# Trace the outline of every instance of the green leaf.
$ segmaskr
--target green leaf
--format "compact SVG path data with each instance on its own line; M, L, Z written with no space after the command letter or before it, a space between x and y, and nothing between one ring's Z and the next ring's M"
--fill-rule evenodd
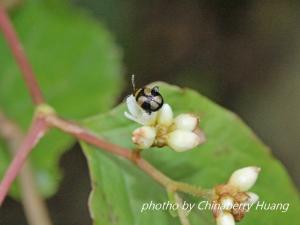
M176 116L183 112L190 112L198 114L201 118L201 126L207 136L207 142L201 146L187 152L177 153L168 148L154 148L143 151L142 156L150 161L154 166L173 179L208 188L226 182L233 171L242 167L254 165L262 167L262 171L256 184L251 191L256 192L260 197L260 201L273 202L286 202L290 204L289 210L285 213L277 211L267 211L253 210L247 214L240 224L266 224L271 225L296 224L300 209L299 196L291 180L282 164L272 156L270 151L236 115L215 104L194 91L187 89L182 89L162 83L158 83L165 100L172 106ZM150 177L126 160L104 152L82 142L83 149L88 161L93 188L89 202L90 210L95 224L100 225L116 224L125 225L137 224L141 225L158 224L180 224L178 218L173 218L168 211L152 211L140 212L143 203L168 201L167 192ZM126 119L123 114L126 107L122 104L110 112L85 120L85 125L94 132L112 142L127 148L133 148L134 146L131 141L131 133L138 125ZM202 211L194 209L189 216L192 224L215 224L210 210ZM184 199L197 203L202 200L183 195Z
M121 59L119 50L116 46L111 35L102 24L88 17L84 12L67 5L61 1L31 0L24 3L12 16L13 22L35 71L45 97L59 114L70 119L79 119L98 112L102 112L113 106L120 92L121 82ZM18 68L1 34L0 37L0 48L1 56L0 77L0 103L1 107L9 117L18 123L25 132L28 128L34 109ZM34 150L31 159L40 190L44 195L49 196L55 193L61 178L61 174L58 167L58 162L61 155L66 150L74 143L74 139L57 131L51 131L38 145ZM1 152L0 159L2 165L7 165L8 157L2 157L5 153Z

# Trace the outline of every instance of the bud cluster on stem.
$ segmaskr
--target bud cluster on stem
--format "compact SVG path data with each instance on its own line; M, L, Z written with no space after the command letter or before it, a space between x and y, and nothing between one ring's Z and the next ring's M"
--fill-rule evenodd
M132 132L132 141L136 144L138 149L145 149L154 146L159 147L168 146L172 149L178 152L181 152L189 150L201 144L206 140L203 132L199 126L199 118L193 114L187 113L181 114L174 118L172 109L170 105L165 102L159 111L150 114L144 111L137 103L133 95L131 95L126 99L129 112L125 112L125 116L129 119L143 125Z
M221 207L213 210L213 213L216 218L217 225L234 225L235 221L239 221L243 218L245 214L249 209L249 205L253 204L258 201L259 198L257 194L248 191L255 183L260 172L260 168L252 166L239 169L233 172L229 180L226 184L218 185L214 188L215 193L213 201L216 204L220 204Z

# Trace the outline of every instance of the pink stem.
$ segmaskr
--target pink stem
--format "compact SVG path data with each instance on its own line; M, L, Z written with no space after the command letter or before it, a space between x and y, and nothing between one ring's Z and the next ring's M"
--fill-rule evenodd
M105 151L132 161L134 164L144 171L160 184L164 186L168 186L168 184L172 182L170 178L155 168L148 162L139 156L135 156L133 152L129 149L116 145L105 140L97 136L85 129L74 123L70 121L67 121L57 116L47 116L46 120L49 126L55 127L60 129L64 132L76 137L80 140L98 147Z
M36 105L43 103L44 101L42 93L39 87L32 68L26 56L25 52L23 48L16 32L3 6L0 5L0 29L2 32L14 56L21 71L33 101Z
M4 176L0 185L0 206L1 206L7 194L12 183L15 179L22 167L26 159L33 148L44 134L47 128L47 125L44 119L40 118L36 118L33 122L31 127L28 133L25 137L17 151L17 152L13 160L6 171L5 175Z

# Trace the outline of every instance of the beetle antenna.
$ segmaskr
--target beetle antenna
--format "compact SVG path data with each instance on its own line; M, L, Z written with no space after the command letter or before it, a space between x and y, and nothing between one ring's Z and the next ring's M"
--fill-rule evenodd
M135 83L135 76L136 75L132 74L131 80L132 84L133 92L134 94L136 90Z

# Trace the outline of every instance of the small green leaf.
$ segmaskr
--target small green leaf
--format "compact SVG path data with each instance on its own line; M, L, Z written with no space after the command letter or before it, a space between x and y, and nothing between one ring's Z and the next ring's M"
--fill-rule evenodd
M45 97L59 114L70 119L79 119L95 113L109 109L114 103L120 92L121 80L121 66L120 53L114 42L112 37L102 24L90 18L81 11L66 5L64 1L28 0L18 9L12 15L13 22L35 71ZM1 34L0 37L0 48L1 56L0 77L0 103L1 107L9 117L18 123L25 132L28 128L34 109L18 68ZM74 143L74 139L58 131L51 131L38 145L34 150L31 159L40 190L46 196L53 194L57 189L61 176L57 165L61 154L65 151ZM6 165L8 158L1 157L0 161ZM0 156L4 155L3 151Z
M272 156L270 151L236 115L213 103L194 91L187 89L182 89L162 83L158 84L166 102L172 106L176 116L183 112L191 112L199 115L201 119L201 126L207 137L206 143L192 150L181 153L177 153L168 148L154 148L143 151L142 156L150 161L154 166L173 179L209 188L227 181L233 171L239 168L252 165L260 166L262 170L258 180L252 191L260 195L260 201L290 204L289 210L285 213L277 211L269 211L253 210L247 214L240 224L246 225L261 224L277 225L288 224L295 224L299 216L300 207L298 194L290 178L282 164ZM173 218L167 210L147 211L141 213L141 209L144 203L160 203L168 200L166 190L159 185L154 180L128 161L104 152L82 142L83 149L88 161L93 188L89 202L90 210L95 224L100 225L116 224L121 225L180 224L178 218ZM123 114L126 107L122 104L110 112L93 117L85 121L86 126L99 135L112 142L127 148L133 148L134 146L131 141L131 133L138 125L126 119ZM189 216L191 224L216 224L209 210L203 211L193 209ZM184 200L197 203L202 200L187 196Z

